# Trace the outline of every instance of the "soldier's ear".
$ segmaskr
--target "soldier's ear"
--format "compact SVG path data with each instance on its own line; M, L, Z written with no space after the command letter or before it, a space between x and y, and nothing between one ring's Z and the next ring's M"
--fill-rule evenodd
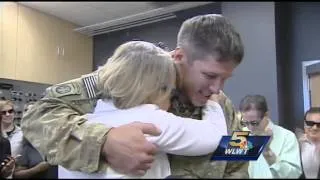
M265 112L264 117L268 117L269 116L269 112L267 112L269 111Z
M185 57L185 53L184 50L178 47L173 51L171 52L171 56L174 60L177 64L178 63L182 62L183 58Z

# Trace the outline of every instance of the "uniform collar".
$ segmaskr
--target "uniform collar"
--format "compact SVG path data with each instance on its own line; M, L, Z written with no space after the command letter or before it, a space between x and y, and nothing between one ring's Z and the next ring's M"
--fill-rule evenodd
M190 102L186 102L186 98L182 92L182 91L177 89L177 90L174 91L171 100L171 105L169 111L170 112L176 115L183 116L181 117L186 117L196 119L202 119L202 107L196 107L192 104Z

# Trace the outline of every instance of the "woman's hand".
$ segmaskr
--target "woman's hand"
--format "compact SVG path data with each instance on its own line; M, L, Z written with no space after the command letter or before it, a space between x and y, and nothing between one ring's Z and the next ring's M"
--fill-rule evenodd
M10 156L11 157L6 158L2 163L1 161L1 166L3 166L3 168L2 168L0 173L1 175L1 177L10 177L8 176L12 175L13 172L15 167L15 160L14 158Z

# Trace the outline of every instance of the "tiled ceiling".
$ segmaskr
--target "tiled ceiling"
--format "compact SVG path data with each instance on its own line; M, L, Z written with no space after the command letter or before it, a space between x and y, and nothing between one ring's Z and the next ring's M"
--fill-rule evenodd
M71 22L80 26L86 26L107 21L113 20L124 17L144 12L158 8L174 4L179 2L47 2L35 2L37 1L27 2L23 1L18 3L38 10L43 12Z

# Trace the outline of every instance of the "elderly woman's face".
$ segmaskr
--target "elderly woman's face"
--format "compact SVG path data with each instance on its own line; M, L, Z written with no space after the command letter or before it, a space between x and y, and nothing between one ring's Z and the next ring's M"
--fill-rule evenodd
M254 134L258 133L262 131L264 131L265 125L266 127L266 122L264 121L268 121L265 118L265 116L261 116L261 114L259 111L255 110L251 110L243 112L242 113L242 117L241 124L246 127Z
M10 105L4 105L2 109L1 108L2 123L10 124L13 123L14 117L14 110L12 106Z

